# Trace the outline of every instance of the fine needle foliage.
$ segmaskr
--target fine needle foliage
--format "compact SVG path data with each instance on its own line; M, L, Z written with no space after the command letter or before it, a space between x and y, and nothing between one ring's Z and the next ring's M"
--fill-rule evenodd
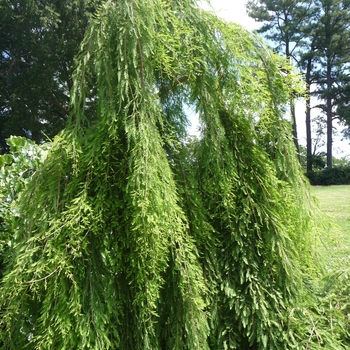
M301 294L302 277L312 263L310 209L308 203L308 190L298 165L289 124L285 119L290 90L297 88L283 61L266 49L256 37L236 25L225 23L198 8L193 0L125 0L108 2L99 9L84 39L75 71L71 102L72 112L67 127L53 142L47 158L17 202L20 212L5 275L0 289L1 339L3 349L115 349L132 350L279 349L299 348L296 339L310 338L304 328L297 335L289 327L288 318L293 305ZM200 139L188 139L186 111L191 107L200 119ZM97 107L93 118L85 116L86 104L94 100Z

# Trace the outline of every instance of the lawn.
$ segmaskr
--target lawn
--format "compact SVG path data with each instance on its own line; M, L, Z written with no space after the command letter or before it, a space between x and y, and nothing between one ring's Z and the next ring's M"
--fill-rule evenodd
M322 229L321 239L321 243L319 246L319 252L325 261L329 270L338 269L350 268L350 186L320 186L312 187L312 192L319 201L320 208L325 217L328 215L332 223L331 225Z

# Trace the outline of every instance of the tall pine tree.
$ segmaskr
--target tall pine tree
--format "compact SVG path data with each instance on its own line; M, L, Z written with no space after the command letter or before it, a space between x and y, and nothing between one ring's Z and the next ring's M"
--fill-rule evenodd
M316 78L318 87L317 94L322 101L319 105L326 117L327 143L327 167L331 168L333 159L332 153L333 147L333 136L334 120L340 117L343 121L347 121L346 112L349 99L348 86L349 81L348 76L348 68L350 61L349 51L350 49L349 37L350 33L349 20L349 4L347 0L317 0L318 14L318 19L315 29L318 61L318 69L314 74Z
M301 29L305 21L310 15L310 10L312 1L308 0L289 0L285 1L275 0L249 0L247 3L247 11L249 16L260 22L264 22L258 32L263 34L265 38L275 43L275 48L276 52L283 53L289 63L294 64L300 62L297 54L298 48L302 41L305 34ZM290 111L293 128L294 141L297 149L299 149L298 141L296 115L295 114L295 97L293 93L290 98Z

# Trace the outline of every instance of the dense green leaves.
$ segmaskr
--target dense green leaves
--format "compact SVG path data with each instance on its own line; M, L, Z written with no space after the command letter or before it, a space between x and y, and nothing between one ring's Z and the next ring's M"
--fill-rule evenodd
M91 15L95 12L96 8L101 2L96 0L52 1L19 0L21 1L1 0L0 5L1 20L0 25L0 154L7 150L6 139L12 135L24 136L40 143L46 136L53 137L63 128L69 113L69 106L70 91L72 84L72 74L74 67L74 56L77 54Z
M307 200L308 190L297 161L288 123L284 119L285 107L290 95L289 87L298 88L292 74L284 75L281 71L289 70L283 61L264 47L258 38L235 25L225 23L199 9L192 1L110 1L100 8L84 39L73 82L70 119L66 128L54 141L48 157L19 200L20 215L11 258L0 290L2 339L5 348L58 349L89 349L284 349L298 347L288 332L288 316L300 292L296 285L310 262L310 210ZM188 122L185 111L189 106L197 112L201 126L200 138L189 140L186 130ZM93 118L85 114L91 91L91 81L96 87L96 110Z
M15 219L20 214L16 205L16 201L23 190L31 179L36 170L40 167L46 157L49 148L49 144L39 146L29 140L19 137L13 137L7 140L7 143L11 153L0 156L0 277L1 279L5 266L5 257L10 248L13 244L12 240L17 229Z

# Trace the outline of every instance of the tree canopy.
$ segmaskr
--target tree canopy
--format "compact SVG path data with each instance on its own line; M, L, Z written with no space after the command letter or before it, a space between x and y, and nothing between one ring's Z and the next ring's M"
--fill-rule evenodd
M0 7L1 20L0 25L0 153L4 153L8 149L6 145L6 139L12 135L24 136L38 142L46 138L55 136L64 126L69 113L69 101L72 84L72 74L74 67L74 57L78 51L91 15L102 1L96 0L51 1L19 0L0 0Z
M20 214L15 223L16 232L11 239L12 248L7 260L7 268L0 288L1 340L5 349L169 349L288 349L308 340L312 349L313 336L297 327L293 319L293 303L301 294L301 279L312 258L310 229L312 224L307 187L297 160L289 123L284 119L291 89L298 88L286 62L267 49L256 36L233 24L225 23L198 8L193 0L135 0L131 1L109 1L100 7L85 36L73 78L70 105L70 117L66 128L54 139L45 162L22 193L16 205ZM193 140L187 137L187 108L194 108L200 119L200 138ZM85 112L93 98L96 108L92 115Z

